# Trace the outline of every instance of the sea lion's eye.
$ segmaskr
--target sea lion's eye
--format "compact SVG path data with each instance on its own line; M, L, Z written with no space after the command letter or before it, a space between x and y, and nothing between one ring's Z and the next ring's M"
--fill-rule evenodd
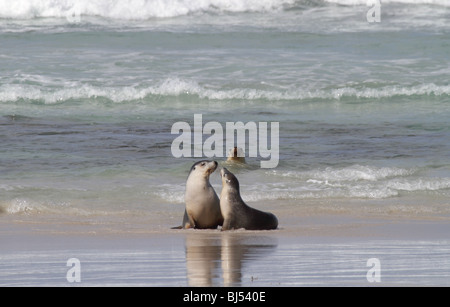
M205 166L205 162L203 162L202 161L201 166Z

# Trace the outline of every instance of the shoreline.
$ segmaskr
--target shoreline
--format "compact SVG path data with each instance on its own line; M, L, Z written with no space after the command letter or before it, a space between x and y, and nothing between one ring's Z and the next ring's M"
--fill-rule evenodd
M97 214L85 215L41 213L37 212L12 214L0 214L0 237L5 244L12 241L7 239L13 236L30 237L40 237L44 238L48 236L99 238L109 238L113 239L125 237L136 238L142 237L177 236L193 233L216 234L232 232L233 233L257 235L263 233L280 238L293 239L306 242L342 240L353 239L393 239L406 240L429 239L450 239L450 215L447 211L448 206L445 202L433 204L434 210L428 210L421 199L413 203L409 199L403 200L352 202L321 200L299 205L295 202L279 202L275 201L256 204L249 202L250 206L266 211L274 213L279 221L278 229L270 231L257 231L237 230L221 232L220 227L216 230L179 230L170 228L178 225L181 221L184 207L180 205L158 206L158 211L152 212L151 206L147 211L131 212L125 214L112 212L102 215ZM3 252L7 245L3 244ZM165 207L167 211L160 211Z
M2 224L2 228L11 228L9 233L1 232L2 249L0 255L3 265L0 271L0 286L167 286L171 287L202 286L263 286L267 287L290 286L437 286L450 285L450 261L447 256L450 251L450 226L447 221L413 220L389 220L372 217L363 219L345 215L341 216L310 216L299 225L283 225L277 230L266 231L174 230L168 229L164 231L156 229L138 233L123 233L106 231L61 233L32 232L26 223L13 227ZM369 283L365 276L369 269L366 262L374 257L381 262L381 283ZM69 283L66 275L70 268L66 262L72 258L79 259L81 266L81 283Z

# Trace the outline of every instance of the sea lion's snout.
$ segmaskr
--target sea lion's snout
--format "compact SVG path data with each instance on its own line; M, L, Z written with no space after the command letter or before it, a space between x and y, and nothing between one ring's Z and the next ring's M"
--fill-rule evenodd
M226 168L222 168L220 173L221 173L222 182L225 187L226 184L230 184L231 181L233 177L234 177L232 173L227 170Z
M210 167L210 174L214 172L217 168L218 166L218 162L216 161L212 161L211 160L212 164Z
M225 177L225 176L228 172L229 171L225 168L222 168L220 172L221 176L221 177Z

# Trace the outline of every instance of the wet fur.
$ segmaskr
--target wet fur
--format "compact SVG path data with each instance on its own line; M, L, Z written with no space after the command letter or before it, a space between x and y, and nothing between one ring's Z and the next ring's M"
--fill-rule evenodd
M278 226L278 221L275 215L271 213L258 210L247 205L241 198L240 193L239 182L235 176L225 168L221 172L223 186L221 194L220 203L222 215L224 219L222 230L238 229L243 228L249 230L265 230L276 229Z
M220 201L209 181L209 175L216 170L218 163L214 161L203 160L195 163L191 168L186 183L185 201L186 206L183 218L182 225L177 227L173 227L173 229L189 228L204 229L215 229L223 224L223 218L220 209Z

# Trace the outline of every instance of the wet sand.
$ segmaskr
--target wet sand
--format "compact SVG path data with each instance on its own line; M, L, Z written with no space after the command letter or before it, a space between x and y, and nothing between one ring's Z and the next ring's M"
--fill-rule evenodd
M372 216L364 218L342 214L338 215L315 215L290 220L284 217L278 230L268 231L172 230L160 227L148 227L147 231L128 233L121 231L119 226L115 229L107 225L60 224L47 228L38 223L32 223L23 217L21 221L3 221L0 234L1 248L0 286L210 286L263 286L267 287L292 286L450 286L450 225L446 219L389 219ZM78 259L80 264L79 276L81 282L71 282L67 275L72 266L66 262L72 258ZM379 282L372 281L374 277L379 277ZM378 263L374 264L370 259L376 259ZM171 227L169 219L164 222Z

